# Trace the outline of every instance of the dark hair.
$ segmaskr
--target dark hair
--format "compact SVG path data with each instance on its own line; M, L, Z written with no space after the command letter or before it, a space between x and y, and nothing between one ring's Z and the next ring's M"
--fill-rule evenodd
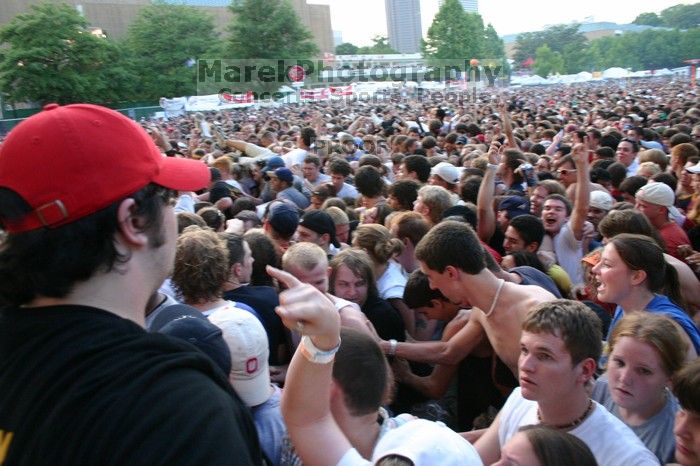
M215 231L220 230L224 225L226 220L225 216L218 208L214 207L207 207L200 209L197 213L205 222L208 227Z
M621 233L630 233L643 235L651 237L661 248L665 250L665 244L662 238L656 229L652 225L646 215L632 207L623 209L618 205L614 205L612 210L599 222L598 229L602 236L609 239Z
M485 252L474 230L467 224L454 221L444 221L432 228L416 247L415 254L416 258L425 264L430 269L442 273L447 266L453 266L469 274L477 274L485 268L484 256Z
M662 293L666 295L681 308L685 308L684 301L680 292L680 285L676 269L665 261L663 249L649 236L636 234L622 233L611 238L608 244L612 244L623 262L632 270L643 270L646 274L647 288L654 293Z
M619 188L621 183L626 179L627 173L627 168L621 162L615 162L607 167L607 171L611 174L611 183L615 188Z
M572 211L572 205L570 200L563 195L555 193L556 194L550 194L545 198L544 202L548 201L549 200L556 200L561 202L565 205L567 216L567 217L571 215Z
M421 183L426 183L429 179L431 170L431 166L427 158L423 156L419 155L409 155L402 160L403 165L404 164L406 173L411 172L415 172L418 179Z
M682 133L673 134L675 135L671 136L668 142L670 148L671 147L672 148L677 145L687 143L692 143L692 138L687 134L680 132Z
M627 138L624 138L619 141L618 146L619 148L619 144L623 142L627 142L627 143L631 144L633 153L638 153L640 148L639 149L639 145L635 140Z
M367 300L378 297L378 292L372 260L366 251L360 249L350 248L339 252L330 262L331 271L329 279L329 291L331 294L335 293L335 280L340 266L344 265L351 270L354 275L363 279L367 284Z
M346 160L340 158L335 157L331 161L329 165L329 172L332 174L339 174L345 177L349 176L352 172L352 169L350 165Z
M354 180L355 186L360 193L365 197L373 198L382 195L385 188L385 184L379 171L375 167L368 165L359 168L355 173Z
M597 148L596 151L596 155L602 159L614 159L615 155L615 153L613 149L609 147L605 146Z
M531 333L549 333L562 339L567 350L570 354L574 365L590 357L597 362L602 352L602 325L599 317L583 303L577 301L558 299L539 304L530 311L522 325L522 330Z
M243 244L243 237L239 234L228 232L224 232L219 234L225 240L228 253L229 265L231 266L238 263L240 263L244 260L245 250Z
M651 181L659 182L663 183L667 185L671 188L673 192L676 192L678 180L672 175L670 173L662 172L663 173L658 173L651 178Z
M300 132L300 136L306 146L310 146L314 141L316 137L316 133L314 129L310 127L303 127Z
M621 182L619 186L619 190L633 197L639 189L648 183L648 179L642 176L637 175L633 175L626 178Z
M431 289L428 278L421 270L415 270L410 275L407 281L404 289L403 298L404 303L411 309L428 306L431 304L432 299L446 300L446 298L439 289Z
M510 220L509 225L518 232L519 235L524 242L526 246L536 242L540 246L545 234L544 226L542 220L534 215L527 214L518 216Z
M333 366L333 378L342 390L345 402L351 414L355 416L367 415L377 411L380 406L389 381L388 364L379 346L369 335L351 328L343 327L340 332L342 344L336 354Z
M178 228L178 235L182 233L185 228L192 225L196 225L202 227L206 227L207 225L203 218L195 213L189 212L177 212L176 216Z
M231 215L235 218L237 214L241 212L246 210L251 211L256 211L256 205L254 201L250 198L246 197L241 197L234 200L230 210Z
M62 298L70 293L76 283L86 281L96 273L117 270L130 260L130 253L118 251L115 242L115 235L119 228L117 210L124 199L134 199L136 206L133 215L143 219L142 229L148 236L150 248L162 247L166 240L162 227L163 207L175 196L174 192L154 184L150 184L137 192L124 198L97 212L57 228L43 228L21 233L9 234L0 240L0 305L22 305L40 297ZM20 218L33 209L16 192L0 187L0 220L5 221Z
M513 259L516 266L528 266L536 269L543 273L547 274L545 267L539 258L536 253L528 251L523 250L509 253L509 254Z
M280 259L276 252L274 242L259 229L248 230L242 238L249 244L254 261L250 284L256 286L275 286L273 281L266 271L266 266L271 265L276 268L280 268Z
M417 193L420 186L418 183L413 180L399 180L388 187L388 194L396 198L402 209L407 210L413 210L413 204L417 198Z
M465 180L460 189L460 196L463 201L468 202L477 203L478 193L483 177L476 175L472 175Z
M532 447L534 453L542 466L557 466L561 465L574 466L598 466L596 459L587 444L574 435L541 425L527 425L519 429L527 438Z
M697 358L687 364L674 375L672 382L673 392L677 399L683 410L689 411L700 416L700 358Z

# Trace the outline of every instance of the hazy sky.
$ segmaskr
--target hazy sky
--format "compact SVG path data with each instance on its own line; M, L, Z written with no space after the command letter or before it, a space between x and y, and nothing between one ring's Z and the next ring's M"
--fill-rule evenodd
M492 23L499 35L540 30L547 25L564 23L590 21L610 21L620 23L630 23L640 12L659 12L667 7L681 3L691 4L698 0L585 0L581 1L509 0L479 0L479 12L486 23ZM332 29L342 31L343 42L351 42L358 46L371 45L371 38L375 35L387 35L384 0L307 0L307 3L330 4ZM423 36L425 35L438 9L438 0L420 0Z

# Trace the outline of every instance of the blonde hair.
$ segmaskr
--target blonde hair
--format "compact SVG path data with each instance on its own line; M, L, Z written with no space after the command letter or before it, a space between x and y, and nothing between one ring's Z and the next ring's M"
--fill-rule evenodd
M361 248L367 252L374 262L381 264L388 262L391 258L399 254L403 251L403 244L401 240L392 237L390 231L382 225L376 224L365 224L359 226L354 234L353 246Z
M211 166L216 168L220 170L220 172L225 173L230 175L232 173L233 165L233 161L229 157L224 155L217 158L211 163Z
M311 271L320 264L327 264L327 259L326 254L322 248L314 243L306 242L300 242L293 245L286 251L282 257L282 269L290 273L290 267L298 267L306 271Z
M193 225L187 227L177 241L174 270L172 276L173 283L186 304L207 302L220 297L222 293L222 288L229 275L229 264L228 251L225 240L209 228L202 228Z
M665 372L670 377L683 366L688 347L682 336L682 331L678 324L668 317L647 312L626 314L612 331L608 344L610 353L612 353L617 342L623 337L630 337L654 347L659 355Z

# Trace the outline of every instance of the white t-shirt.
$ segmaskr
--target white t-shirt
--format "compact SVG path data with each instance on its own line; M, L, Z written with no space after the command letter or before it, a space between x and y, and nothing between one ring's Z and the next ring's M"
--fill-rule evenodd
M582 241L576 239L570 225L570 221L567 221L562 227L558 234L552 238L554 250L558 263L567 273L572 281L572 285L579 285L584 283L583 272L581 261L583 256Z
M594 410L584 422L568 433L576 436L589 446L599 465L612 466L659 465L657 458L648 450L634 433L625 424L610 413L602 406L594 401ZM501 448L522 426L539 424L537 417L538 402L524 399L521 393L521 389L517 387L513 391L500 412L499 441Z
M402 299L407 279L406 274L400 264L393 260L390 260L386 269L382 275L377 281L377 287L380 298L387 300L397 298Z
M284 155L282 157L284 161L287 168L292 169L294 165L302 166L306 157L308 153L305 149L296 148L288 152Z

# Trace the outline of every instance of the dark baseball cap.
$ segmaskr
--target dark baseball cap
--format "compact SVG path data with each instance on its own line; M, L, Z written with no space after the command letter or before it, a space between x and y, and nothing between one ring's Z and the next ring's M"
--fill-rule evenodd
M326 212L318 210L312 210L304 214L299 223L299 225L309 229L320 235L329 234L331 244L336 247L341 247L336 237L336 229L332 217Z

